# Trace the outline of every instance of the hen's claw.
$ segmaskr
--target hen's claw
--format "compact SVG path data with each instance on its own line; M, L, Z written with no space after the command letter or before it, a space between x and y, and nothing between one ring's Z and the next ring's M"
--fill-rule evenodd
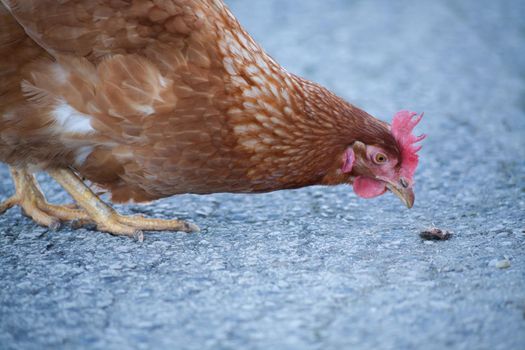
M14 206L18 203L16 196L13 196L0 203L0 214L2 214Z
M48 227L52 229L58 229L60 225L60 221L67 221L79 218L87 218L87 215L81 210L75 209L71 209L71 206L60 206L49 204L40 189L33 175L29 173L24 169L21 170L12 168L11 173L14 181L16 193L11 197L0 204L0 214L17 205L21 207L23 214L29 217L42 226Z
M201 231L197 225L183 221L177 220L169 220L146 218L140 215L130 216L125 216L121 215L116 212L113 212L110 219L105 222L105 223L98 225L92 220L75 220L73 223L73 227L78 228L88 225L96 225L98 230L107 232L118 235L124 235L136 238L137 240L142 241L143 239L143 235L142 231L159 231L163 230L187 232L188 233Z
M17 169L11 168L11 172L17 193L0 204L0 215L17 204L20 206L24 214L34 220L37 224L54 229L58 229L62 221L72 221L75 228L91 224L96 224L98 230L108 232L115 235L123 235L133 237L140 241L144 240L142 231L171 231L198 232L199 228L194 224L179 220L167 220L147 218L140 216L122 216L99 198L70 170L63 169L51 170L50 174L75 200L78 204L73 204L60 206L49 204L42 193L34 176L24 169Z
M142 231L171 231L198 232L199 228L194 224L179 220L169 220L146 218L139 216L127 216L121 215L103 201L70 170L64 169L53 169L48 172L74 199L77 203L86 213L88 217L77 221L77 225L83 225L87 223L93 223L97 225L97 229L117 235L122 235L134 237L141 241L143 237Z
M48 227L54 230L59 228L60 224L59 220L49 215L45 212L39 208L37 202L26 198L21 199L20 200L16 194L0 204L0 214L2 214L9 209L17 205L21 206L22 213L32 219L38 224L42 226Z
M192 223L187 222L180 220L166 220L150 218L146 218L140 215L132 216L121 216L119 215L117 219L120 223L134 227L138 229L147 231L151 230L155 231L164 230L172 230L185 232L189 233L194 232L199 232L200 228L196 225Z

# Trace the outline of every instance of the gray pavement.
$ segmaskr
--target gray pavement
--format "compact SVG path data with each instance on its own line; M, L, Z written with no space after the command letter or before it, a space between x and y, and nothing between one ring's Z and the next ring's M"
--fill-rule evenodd
M416 206L409 212L390 194L374 200L359 200L347 186L328 188L316 187L258 195L177 196L146 206L117 207L125 212L189 219L204 228L201 234L149 234L143 243L82 229L74 230L66 226L55 232L36 226L15 209L0 217L0 349L512 349L525 349L525 26L523 1L356 1L230 0L233 11L268 52L291 71L320 82L371 113L389 120L395 111L403 108L427 112L418 130L427 133L417 177ZM418 231L433 225L455 232L449 241L427 242L418 237ZM44 175L41 182L52 202L64 202L68 197ZM0 200L13 191L6 166L0 166Z

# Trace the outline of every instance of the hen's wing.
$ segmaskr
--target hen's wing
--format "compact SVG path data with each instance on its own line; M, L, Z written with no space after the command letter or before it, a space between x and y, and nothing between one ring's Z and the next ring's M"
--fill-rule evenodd
M209 0L198 1L178 0L155 1L135 0L94 1L90 0L1 0L20 24L24 27L27 34L42 47L52 54L71 54L97 60L108 54L122 54L139 52L157 41L177 45L181 48L185 46L196 49L193 45L197 42L206 42L199 34L208 36L213 35L213 31L202 31L205 23L221 22L226 10L221 1Z
M105 1L79 0L64 1L46 0L1 0L31 38L55 59L28 63L16 68L25 78L21 88L31 103L17 114L17 120L37 118L44 127L37 130L15 129L19 144L40 138L53 139L55 144L44 152L37 147L26 147L23 152L14 152L22 157L52 165L74 166L86 177L111 189L115 199L151 199L179 192L207 192L205 180L212 181L215 170L232 171L230 149L220 150L228 145L224 131L225 79L225 69L217 36L239 25L220 1L211 0L197 1L178 0L166 1L123 0ZM211 155L218 153L222 155L211 160ZM209 161L217 163L212 167L206 166ZM187 146L199 144L199 150ZM230 189L226 181L224 189ZM24 159L10 159L20 162Z

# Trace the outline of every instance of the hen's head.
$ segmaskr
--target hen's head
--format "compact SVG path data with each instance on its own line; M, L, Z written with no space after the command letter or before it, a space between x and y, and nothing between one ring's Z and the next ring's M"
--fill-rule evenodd
M359 196L365 198L370 198L378 196L389 190L398 196L410 209L415 201L413 189L415 171L418 164L418 157L417 153L422 147L414 144L424 139L425 135L416 136L411 133L424 114L417 116L417 112L401 111L396 114L390 127L390 137L386 141L383 137L380 142L357 140L345 150L343 157L342 171L350 175L355 193Z

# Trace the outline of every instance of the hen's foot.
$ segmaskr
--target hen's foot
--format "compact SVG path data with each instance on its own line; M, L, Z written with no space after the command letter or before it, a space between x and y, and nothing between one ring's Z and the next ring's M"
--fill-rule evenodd
M167 220L146 218L139 216L124 216L119 214L112 208L104 202L70 170L64 169L53 169L48 172L73 198L76 202L84 211L87 217L80 217L79 224L84 224L90 222L95 223L98 229L116 235L123 235L135 237L139 240L143 240L143 235L142 230L151 231L162 231L166 230L171 231L198 232L199 228L194 224L179 220Z
M45 198L38 185L34 176L24 169L16 169L12 168L11 172L15 186L16 191L14 195L0 204L0 214L17 205L21 207L23 213L40 225L53 229L57 229L60 225L60 221L66 221L82 219L86 219L89 217L81 210L75 209L70 205L61 206L49 204Z

